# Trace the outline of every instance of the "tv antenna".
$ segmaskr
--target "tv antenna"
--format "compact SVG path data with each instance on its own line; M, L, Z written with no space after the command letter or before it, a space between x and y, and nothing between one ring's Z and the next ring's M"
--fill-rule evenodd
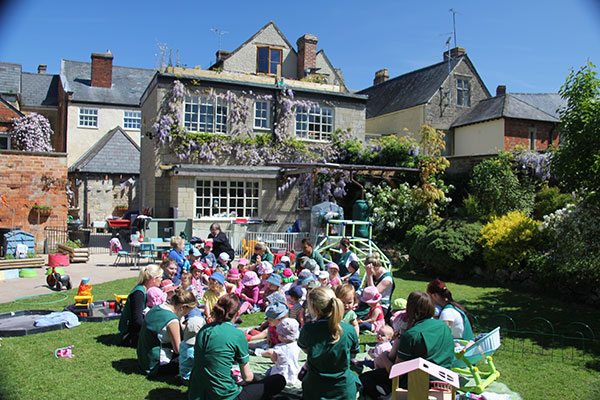
M453 25L453 31L454 43L454 47L457 47L456 32L456 28L455 17L458 12L452 8L448 10L452 13Z
M219 52L221 50L222 40L222 36L225 34L231 33L228 31L213 27L213 28L209 29L219 37L219 44L218 48Z

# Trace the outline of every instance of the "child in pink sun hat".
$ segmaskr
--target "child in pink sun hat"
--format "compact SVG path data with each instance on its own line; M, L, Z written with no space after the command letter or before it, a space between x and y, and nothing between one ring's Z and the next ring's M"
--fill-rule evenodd
M240 314L254 312L253 310L258 307L257 305L259 301L259 288L260 280L257 275L254 271L247 271L243 277L241 282L243 287L240 295L242 302L240 310Z
M369 286L364 289L360 300L369 305L370 309L367 318L363 320L359 320L359 327L360 331L369 330L376 333L385 323L383 310L380 303L382 296L375 286Z
M231 268L227 274L227 276L225 284L225 288L228 293L232 293L239 297L240 297L242 292L243 286L241 282L241 277L237 268Z
M143 316L154 306L162 304L166 301L167 297L167 293L162 290L158 287L150 287L146 292L146 307L143 311Z

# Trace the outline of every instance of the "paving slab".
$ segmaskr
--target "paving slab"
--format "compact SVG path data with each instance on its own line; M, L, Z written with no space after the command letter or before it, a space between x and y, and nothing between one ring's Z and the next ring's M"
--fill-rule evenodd
M89 277L92 285L126 278L135 277L139 276L139 269L129 265L122 264L118 266L112 265L115 259L115 255L103 254L90 255L90 260L86 263L75 263L63 268L66 274L70 276L73 287L77 287L83 277ZM36 268L37 276L32 278L21 278L4 280L0 281L0 303L12 302L16 298L29 295L56 293L46 285L46 267ZM43 255L47 260L47 255Z

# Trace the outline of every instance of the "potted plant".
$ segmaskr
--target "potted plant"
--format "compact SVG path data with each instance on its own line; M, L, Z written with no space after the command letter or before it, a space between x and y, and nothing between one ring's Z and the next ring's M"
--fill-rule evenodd
M124 216L127 211L129 207L125 204L123 204L115 206L115 209L114 214L117 216Z

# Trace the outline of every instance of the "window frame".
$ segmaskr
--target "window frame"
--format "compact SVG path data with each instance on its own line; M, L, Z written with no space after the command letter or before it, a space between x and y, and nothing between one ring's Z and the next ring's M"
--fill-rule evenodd
M536 127L530 127L528 131L529 149L533 151L537 150L536 147L537 147L536 143L537 137L537 131Z
M319 142L324 143L331 142L333 132L335 132L335 113L333 107L325 107L318 105L317 106L308 108L304 107L296 107L295 114L295 137L300 140L314 142ZM313 129L311 132L310 125L322 127L319 131ZM323 118L330 119L330 124L323 122ZM330 125L329 131L323 131L322 128ZM327 110L331 112L325 115L323 114L322 110ZM305 116L305 120L299 120L299 116ZM299 125L305 125L305 129L299 129ZM306 134L299 134L302 132L306 132ZM317 122L317 117L321 121ZM314 111L319 110L318 114ZM314 121L310 121L312 117Z
M216 102L207 96L188 95L190 96L184 96L183 105L183 126L190 132L214 134L221 134L226 135L228 132L228 118L229 108L227 102L217 97ZM194 122L190 117L190 121L186 120L189 114L192 118L195 113L196 119ZM196 99L196 102L188 102L188 99ZM205 121L201 121L201 116L205 116ZM208 128L201 131L202 127ZM188 103L191 111L188 111ZM193 111L195 106L196 111Z
M456 105L464 107L470 107L471 103L470 98L471 100L471 92L470 79L466 78L462 78L456 77ZM468 100L465 105L465 99ZM461 99L462 97L462 101L460 101ZM467 85L466 86L461 85Z
M2 139L6 138L7 143L7 147L4 149L5 148L0 148L0 150L11 150L11 133L10 131L4 132L5 131L0 131L0 139Z
M256 54L256 72L260 74L275 75L277 74L277 65L280 65L282 69L283 59L283 47L275 46L262 45L258 45ZM261 71L260 64L261 60L260 55L260 49L268 49L268 56L266 60L267 62L267 71ZM276 63L274 72L271 67L273 63L272 58L272 52L276 51L279 52L279 62Z
M78 122L77 124L78 128L93 129L98 129L99 125L99 109L90 107L78 107ZM95 125L82 124L82 117L91 120L95 116ZM92 111L96 113L83 113L83 111L88 111L86 112Z
M195 196L194 215L196 219L211 219L223 217L243 217L241 218L259 217L261 204L261 195L262 183L261 179L226 177L197 177L195 181ZM224 199L227 205L224 207L220 204ZM215 215L215 201L217 201L218 206ZM238 214L239 209L243 210L243 215ZM199 193L200 190L205 191L205 193Z
M135 131L139 131L141 128L141 123L142 119L141 115L141 111L131 110L124 110L123 113L123 129L128 130ZM127 120L130 120L130 122L134 121L138 121L137 123L138 127L128 127L127 124ZM135 114L139 115L137 117L135 116L129 116L125 115L128 113Z
M253 125L254 129L267 131L271 130L271 111L270 102L266 100L257 100L254 102ZM258 111L257 107L258 103L265 104L265 110L260 111L265 113L264 118L262 115L261 117L257 116L257 111ZM257 120L264 121L266 126L264 127L257 124Z

